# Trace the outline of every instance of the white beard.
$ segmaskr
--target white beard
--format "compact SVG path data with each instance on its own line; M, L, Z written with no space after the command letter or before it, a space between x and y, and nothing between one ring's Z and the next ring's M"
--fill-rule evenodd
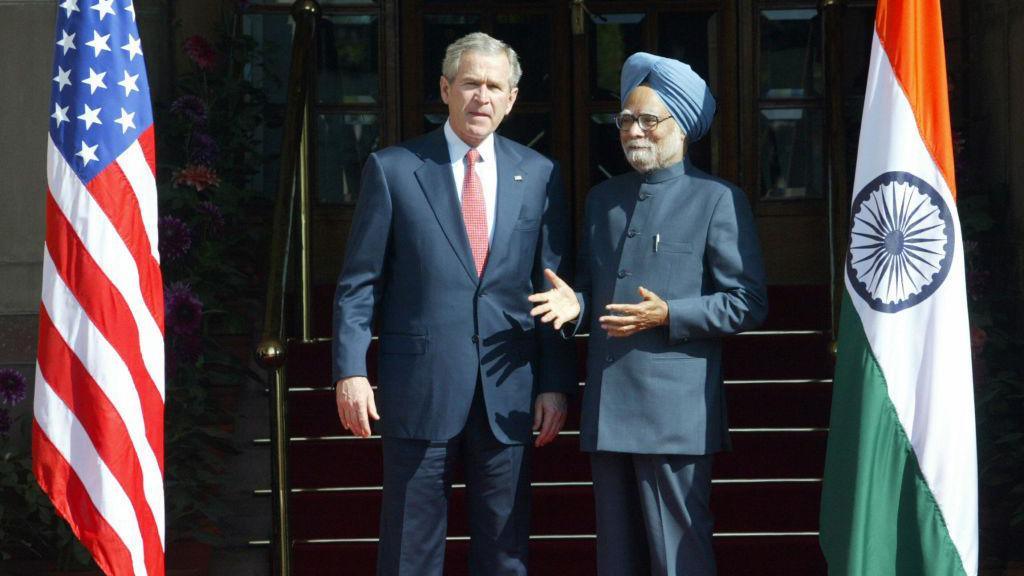
M644 173L657 169L667 167L669 161L679 154L683 145L682 139L674 135L663 138L657 146L646 138L629 142L623 145L623 150L629 164L638 172Z
M654 146L645 140L643 143L633 143L623 147L626 158L628 162L636 171L644 173L656 168L657 158Z

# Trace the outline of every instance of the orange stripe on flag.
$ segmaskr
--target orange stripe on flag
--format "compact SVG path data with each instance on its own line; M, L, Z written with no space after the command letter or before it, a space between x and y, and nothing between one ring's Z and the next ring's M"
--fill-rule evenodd
M108 575L132 575L134 571L130 553L119 536L103 518L92 502L83 484L57 449L47 438L37 423L33 420L33 471L41 487L49 496L60 515L65 519L76 536L92 554L97 564Z
M897 77L913 110L922 138L934 161L942 173L952 194L956 199L956 188L951 129L949 117L948 92L940 0L880 0L876 11L876 31Z

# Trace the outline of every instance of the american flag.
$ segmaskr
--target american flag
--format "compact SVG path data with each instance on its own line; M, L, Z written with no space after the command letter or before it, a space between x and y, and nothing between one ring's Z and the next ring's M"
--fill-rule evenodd
M58 7L47 153L46 229L38 357L34 397L33 452L35 476L61 515L107 575L162 575L164 571L163 415L164 411L164 316L161 272L159 266L153 121L145 66L132 0L63 0Z

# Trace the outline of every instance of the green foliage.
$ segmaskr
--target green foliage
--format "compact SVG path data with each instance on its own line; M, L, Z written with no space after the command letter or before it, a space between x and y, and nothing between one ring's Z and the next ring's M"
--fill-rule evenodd
M242 75L245 68L259 65L254 41L233 34L235 14L228 14L219 38L212 44L197 36L186 40L184 49L193 62L190 70L178 77L175 102L157 108L158 182L163 225L188 230L190 241L162 248L167 313L168 369L166 418L166 478L168 539L191 538L216 544L219 540L218 527L230 511L222 504L224 460L233 453L229 432L235 419L224 403L243 380L257 377L246 366L247 348L242 355L225 344L230 340L248 342L261 306L257 297L262 291L258 265L268 252L259 233L265 207L254 202L250 184L264 160L258 154L257 130L263 121L264 96ZM201 304L201 322L193 323L190 308ZM181 304L180 313L171 308Z
M25 560L55 561L61 569L94 567L89 553L78 541L66 523L56 512L45 493L41 490L33 475L30 448L30 434L31 414L24 411L17 419L16 429L11 435L0 435L0 561Z

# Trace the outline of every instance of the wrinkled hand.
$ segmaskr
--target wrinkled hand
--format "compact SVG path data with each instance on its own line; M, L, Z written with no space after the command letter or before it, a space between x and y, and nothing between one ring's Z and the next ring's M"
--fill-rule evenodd
M580 315L580 306L573 289L550 269L545 269L544 274L548 281L552 285L552 289L545 292L533 294L527 297L529 301L537 304L530 312L532 317L544 314L540 319L543 323L554 322L553 326L557 331L566 323L574 320Z
M535 402L535 414L533 430L540 432L535 441L535 447L542 447L555 439L566 421L567 403L565 394L554 392L547 392L538 395Z
M369 419L380 420L375 404L373 391L367 378L362 376L355 376L339 380L336 384L336 400L339 417L344 428L351 431L355 436L368 437L371 433Z
M644 330L668 324L668 307L665 301L655 294L641 286L638 291L643 300L636 304L609 304L605 308L613 314L599 317L600 326L612 337L627 337Z

